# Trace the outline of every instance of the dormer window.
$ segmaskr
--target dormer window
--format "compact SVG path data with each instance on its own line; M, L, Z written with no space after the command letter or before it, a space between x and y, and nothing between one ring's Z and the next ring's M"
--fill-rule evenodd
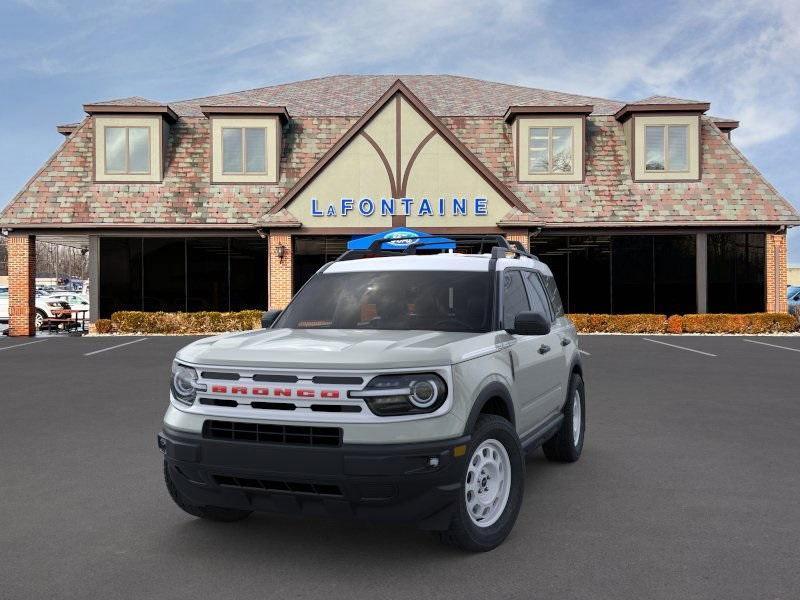
M131 127L108 126L104 128L105 142L105 158L104 165L106 175L148 174L150 170L150 127L143 127L139 126Z
M282 125L290 119L285 107L253 106L218 106L201 106L201 111L209 118L211 138L211 182L215 184L236 183L276 183L280 176L279 168L280 162Z
M515 151L515 165L518 181L526 183L579 183L583 181L584 171L584 149L586 126L586 118L593 110L592 105L554 106L510 106L505 115L504 120L510 124Z
M674 172L686 172L689 168L689 149L688 145L689 133L689 125L645 125L645 171Z
M226 175L231 174L267 174L267 163L266 163L268 131L266 127L223 127L221 131L222 137L222 173Z
M547 174L572 174L574 165L573 146L574 127L537 127L529 127L528 171L528 175Z

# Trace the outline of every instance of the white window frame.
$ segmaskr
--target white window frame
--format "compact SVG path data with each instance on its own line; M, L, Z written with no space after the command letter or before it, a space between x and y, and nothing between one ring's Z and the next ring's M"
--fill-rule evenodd
M151 161L152 151L151 142L152 134L151 127L147 125L108 125L103 128L104 144L104 171L105 175L151 175ZM147 131L147 164L148 166L146 171L130 171L130 139L129 134L131 129L142 129ZM107 132L111 129L123 129L125 132L125 144L124 148L125 170L108 170L108 164L109 160L107 137Z
M220 140L222 147L222 161L221 173L224 175L266 175L269 171L269 131L267 127L263 126L222 126ZM249 129L261 130L263 135L264 147L264 170L256 171L251 171L247 170L247 155L246 132ZM224 169L224 157L225 147L224 134L226 130L239 130L241 133L241 145L242 169L238 171L229 171Z
M690 171L690 126L685 124L652 124L650 125L644 125L644 136L645 142L644 155L644 168L646 173L686 173ZM686 132L685 139L686 168L682 169L671 169L669 155L669 133L671 128L680 128L684 128ZM660 128L664 130L662 145L662 149L664 169L649 169L647 165L647 147L646 143L647 137L647 130L653 128Z
M527 128L528 137L527 135L528 152L527 171L529 176L554 175L573 175L575 171L575 150L573 141L575 133L573 125L536 125L534 124ZM571 169L568 171L553 171L553 129L570 129L570 161ZM531 171L530 165L531 161L531 146L530 137L535 129L546 129L548 138L547 147L547 151L548 167L546 171Z

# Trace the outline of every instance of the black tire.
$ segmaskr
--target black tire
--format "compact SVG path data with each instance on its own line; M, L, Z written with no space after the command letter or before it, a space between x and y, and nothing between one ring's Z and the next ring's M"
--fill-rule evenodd
M512 530L520 510L524 494L524 471L525 467L524 454L517 434L511 423L500 417L492 415L482 415L478 418L468 449L455 513L449 529L439 534L443 542L471 552L485 552L493 549L502 543ZM465 493L467 467L477 448L485 441L491 439L501 443L507 452L511 468L511 478L508 501L498 520L488 527L480 527L474 523L468 514Z
M44 321L47 317L46 313L40 309L35 309L35 325L37 330L43 328ZM37 319L41 316L41 320Z
M188 501L180 492L175 485L171 477L168 463L164 460L164 478L167 489L171 497L178 507L187 513L193 516L214 521L225 522L234 522L242 520L251 515L252 511L210 506L197 506Z
M582 377L577 373L572 373L563 412L564 418L560 427L554 436L542 445L545 456L549 461L568 463L576 462L580 457L583 449L586 419L585 400L585 389ZM577 391L580 397L580 419L579 438L576 442L573 428L574 413L573 408L574 396Z

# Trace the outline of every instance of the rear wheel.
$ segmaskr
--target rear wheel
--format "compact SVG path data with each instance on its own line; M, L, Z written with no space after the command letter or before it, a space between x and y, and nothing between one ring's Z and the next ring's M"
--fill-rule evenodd
M246 519L253 511L210 506L197 506L192 503L182 495L173 482L168 463L164 460L164 477L166 486L173 501L184 511L193 516L210 520L224 522L233 522Z
M545 455L548 460L556 462L576 462L580 457L584 441L585 425L585 391L582 377L576 373L572 373L567 398L563 411L564 418L560 427L556 434L542 446Z
M513 426L505 419L492 415L482 415L478 420L467 454L468 458L456 511L449 529L441 534L442 540L469 551L478 552L491 550L503 542L512 529L519 512L524 492L524 460L521 446Z
M41 329L44 323L44 319L46 318L46 314L40 309L36 309L35 314L35 326L37 330Z

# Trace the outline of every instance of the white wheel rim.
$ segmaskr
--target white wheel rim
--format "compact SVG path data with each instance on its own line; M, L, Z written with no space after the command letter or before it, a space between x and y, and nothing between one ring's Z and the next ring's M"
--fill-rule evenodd
M41 327L43 323L43 318L41 314L40 313L36 313L35 318L35 324L37 328Z
M582 420L581 398L578 390L576 390L573 397L572 416L573 442L576 447L578 446L580 440L580 436Z
M511 478L511 468L509 456L503 444L494 439L488 439L479 445L472 455L468 464L465 482L465 500L467 513L474 524L479 527L483 528L491 526L502 516L509 498Z

